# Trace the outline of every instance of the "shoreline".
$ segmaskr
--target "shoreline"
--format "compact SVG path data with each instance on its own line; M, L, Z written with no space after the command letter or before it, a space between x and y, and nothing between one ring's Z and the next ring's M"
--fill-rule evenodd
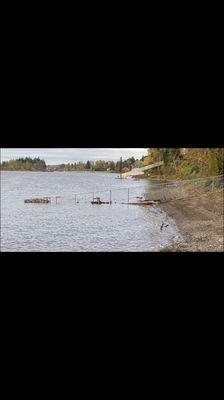
M224 237L223 214L223 189L210 194L204 194L198 197L171 201L160 205L161 209L166 212L169 216L173 218L184 240L184 241L178 244L175 243L169 247L162 250L164 252L224 252Z

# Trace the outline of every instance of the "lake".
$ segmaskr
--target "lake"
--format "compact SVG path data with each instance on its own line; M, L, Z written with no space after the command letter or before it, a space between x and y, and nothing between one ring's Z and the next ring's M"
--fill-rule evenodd
M145 192L149 192L153 183L146 179L137 181L131 179L119 180L116 174L91 172L53 172L55 173L1 171L1 251L6 252L138 252L158 251L174 242L179 242L181 238L174 221L170 218L157 206L138 206L123 204L143 196ZM43 197L53 197L51 204L24 204L25 199ZM93 197L99 197L104 201L110 201L110 195L113 204L91 205ZM163 221L170 225L161 232L160 227ZM56 203L55 196L60 196Z

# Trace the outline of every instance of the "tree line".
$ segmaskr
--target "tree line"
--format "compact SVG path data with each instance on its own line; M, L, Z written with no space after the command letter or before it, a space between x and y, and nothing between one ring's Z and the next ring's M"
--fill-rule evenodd
M140 160L131 157L125 160L115 162L102 160L82 162L77 162L52 166L46 165L45 161L38 158L32 158L28 157L24 158L19 158L15 160L3 161L0 165L1 170L41 171L97 171L123 173L128 171L135 167L142 167L159 161L163 161L164 165L156 169L151 170L148 174L150 176L154 175L158 176L184 178L194 176L201 176L218 175L224 173L224 148L148 148L148 156L144 157Z
M130 170L140 162L133 157L129 158L130 159L120 161L116 162L112 161L108 161L102 160L93 161L81 162L83 161L71 163L58 165L59 166L49 166L47 167L48 171L83 171L114 172L121 172L119 171L125 172Z
M29 157L25 157L27 158L21 158L13 160L5 161L3 161L0 165L1 170L11 170L30 171L46 171L47 167L45 161L40 159L41 158L35 158L33 159Z
M90 171L115 172L119 173L120 171L125 172L129 171L134 167L143 165L143 159L139 161L132 157L125 160L114 162L115 161L96 160L98 161L77 162L57 165L53 166L49 165L46 165L45 161L38 158L31 159L33 158L25 157L27 158L20 158L15 160L5 161L0 164L1 170L11 170L34 171L50 171Z

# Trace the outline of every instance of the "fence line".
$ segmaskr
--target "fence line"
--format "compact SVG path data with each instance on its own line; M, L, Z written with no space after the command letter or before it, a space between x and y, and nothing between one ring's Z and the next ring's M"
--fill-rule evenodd
M70 196L48 196L51 200L55 199L55 204L60 204L60 200L65 199L74 201L74 204L85 203L89 203L101 194L105 198L101 199L109 204L115 203L116 204L123 204L125 203L130 204L133 199L153 200L168 201L181 199L196 195L216 191L214 190L223 188L223 181L224 175L219 175L219 176L182 180L175 180L164 182L154 183L150 182L151 186L147 189L145 185L120 187L110 187L106 189L86 192L75 193Z

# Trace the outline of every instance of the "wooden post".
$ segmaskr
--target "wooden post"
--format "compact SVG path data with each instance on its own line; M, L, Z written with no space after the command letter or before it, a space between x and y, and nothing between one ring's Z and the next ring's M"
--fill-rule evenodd
M110 204L112 204L112 193L110 189Z

